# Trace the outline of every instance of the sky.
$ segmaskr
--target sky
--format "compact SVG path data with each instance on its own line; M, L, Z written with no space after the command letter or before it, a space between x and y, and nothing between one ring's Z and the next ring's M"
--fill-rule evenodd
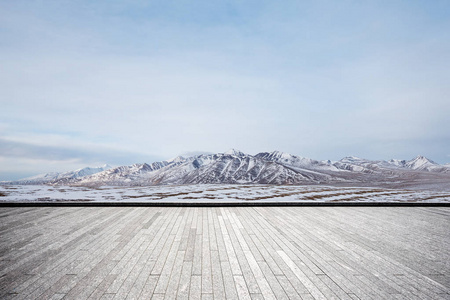
M0 1L0 180L12 180L50 171L68 171L87 166L99 166L106 163L115 166L169 159L183 153L222 152L235 148L250 154L277 150L308 158L337 160L350 155L376 160L393 158L410 159L420 154L440 163L450 163L450 2L445 0L371 1L181 1L120 0L102 1L66 0Z

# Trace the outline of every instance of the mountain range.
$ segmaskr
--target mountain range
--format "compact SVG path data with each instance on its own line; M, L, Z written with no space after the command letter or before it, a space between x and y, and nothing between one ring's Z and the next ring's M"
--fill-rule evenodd
M396 188L429 188L450 189L450 165L440 165L425 157L420 155L410 160L383 160L375 161L349 156L337 161L320 161L293 155L279 151L259 153L255 155L250 155L231 148L228 152L213 154L206 154L189 157L179 156L173 159L149 164L145 163L113 168L107 165L97 168L86 168L64 173L50 173L9 182L1 182L5 184L40 184L63 185L98 186L104 185L121 186L171 185L190 184L321 184L355 186L380 186Z

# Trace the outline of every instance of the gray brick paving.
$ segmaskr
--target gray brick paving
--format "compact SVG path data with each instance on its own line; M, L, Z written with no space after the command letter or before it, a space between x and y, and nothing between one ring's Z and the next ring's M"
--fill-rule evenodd
M263 207L21 207L0 207L0 299L332 299L450 299L450 207Z

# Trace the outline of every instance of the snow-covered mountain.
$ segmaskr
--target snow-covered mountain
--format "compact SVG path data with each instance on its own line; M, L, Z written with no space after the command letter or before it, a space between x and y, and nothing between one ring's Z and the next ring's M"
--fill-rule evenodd
M416 170L434 172L449 172L450 170L448 166L444 165L440 165L429 159L423 156L420 155L415 158L409 161L405 162L405 167L414 170Z
M274 151L272 152L264 152L256 154L255 156L262 159L276 162L287 166L299 168L313 169L334 170L336 169L331 163L330 161L322 162L324 161L319 161L308 158L301 157L278 151Z
M446 165L440 165L433 161L419 154L418 156L410 160L406 160L392 159L388 161L374 161L353 157L346 157L339 161L339 163L355 166L364 167L359 171L365 171L369 170L373 171L385 169L387 168L392 170L393 169L405 170L407 169L411 170L420 171L442 173L450 173L450 166Z
M231 149L223 153L226 155L239 156L237 157L243 156L247 155L246 154L238 150L234 149Z
M235 150L231 150L223 153L208 155L200 155L188 158L179 158L164 162L165 166L159 169L146 172L137 172L134 170L130 175L129 168L125 169L118 168L81 178L73 182L74 184L89 185L135 185L178 184L188 184L231 183L250 183L283 184L306 183L313 182L309 177L294 171L280 164L266 160Z
M112 168L106 166L99 168L87 168L65 173L51 173L24 179L13 183L24 184L86 185L91 186L107 185L134 186L177 184L218 184L222 183L233 184L339 184L372 186L402 184L406 182L413 184L428 182L439 182L450 183L450 166L440 165L422 156L417 157L408 161L404 160L374 161L351 156L347 157L335 162L314 160L277 151L259 153L255 155L246 154L238 150L232 149L223 153L211 154L203 154L190 157L179 156L170 160L148 164L144 163Z
M393 166L400 167L405 167L407 161L406 160L392 159L386 162L388 163L388 164Z
M87 167L75 170L76 171L62 172L55 172L47 173L21 179L13 182L15 184L44 184L63 183L65 182L70 183L74 179L75 179L101 172L107 170L112 167L106 164L100 167Z
M169 165L177 165L179 162L174 162L170 163L166 161L158 162L150 164L142 163L138 164L134 164L130 166L122 166L114 168L109 169L102 172L99 172L92 175L79 178L71 181L70 184L80 183L84 183L87 185L97 185L101 184L114 185L138 185L141 183L141 179L146 175L154 172ZM57 184L61 184L61 182L54 182Z
M88 185L148 185L171 184L199 184L227 183L292 184L348 184L371 185L375 183L390 182L397 182L414 177L415 172L420 171L423 178L424 171L431 172L444 172L450 168L442 167L444 171L434 168L430 168L417 170L412 168L412 160L397 165L391 162L383 161L373 161L352 156L344 158L336 162L315 160L277 151L259 153L255 155L250 155L234 149L222 153L205 155L199 155L187 158L179 157L159 163L151 168L141 165L136 165L125 167L120 167L75 180L71 184Z

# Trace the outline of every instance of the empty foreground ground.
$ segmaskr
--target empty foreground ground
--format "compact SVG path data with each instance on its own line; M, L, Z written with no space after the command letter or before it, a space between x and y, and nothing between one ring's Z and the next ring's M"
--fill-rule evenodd
M315 202L400 202L407 203L411 202L430 203L450 203L450 191L424 190L414 190L356 187L337 187L322 185L308 185L304 186L292 185L235 185L230 184L198 185L118 187L107 186L96 187L53 186L39 185L20 185L0 186L0 203L5 202L118 202L156 203L161 202L190 203L194 202L209 203L270 202L270 203L283 202L291 203L304 202L308 203Z
M333 299L450 299L450 207L188 207L18 207L12 208L0 207L0 299L150 299Z

